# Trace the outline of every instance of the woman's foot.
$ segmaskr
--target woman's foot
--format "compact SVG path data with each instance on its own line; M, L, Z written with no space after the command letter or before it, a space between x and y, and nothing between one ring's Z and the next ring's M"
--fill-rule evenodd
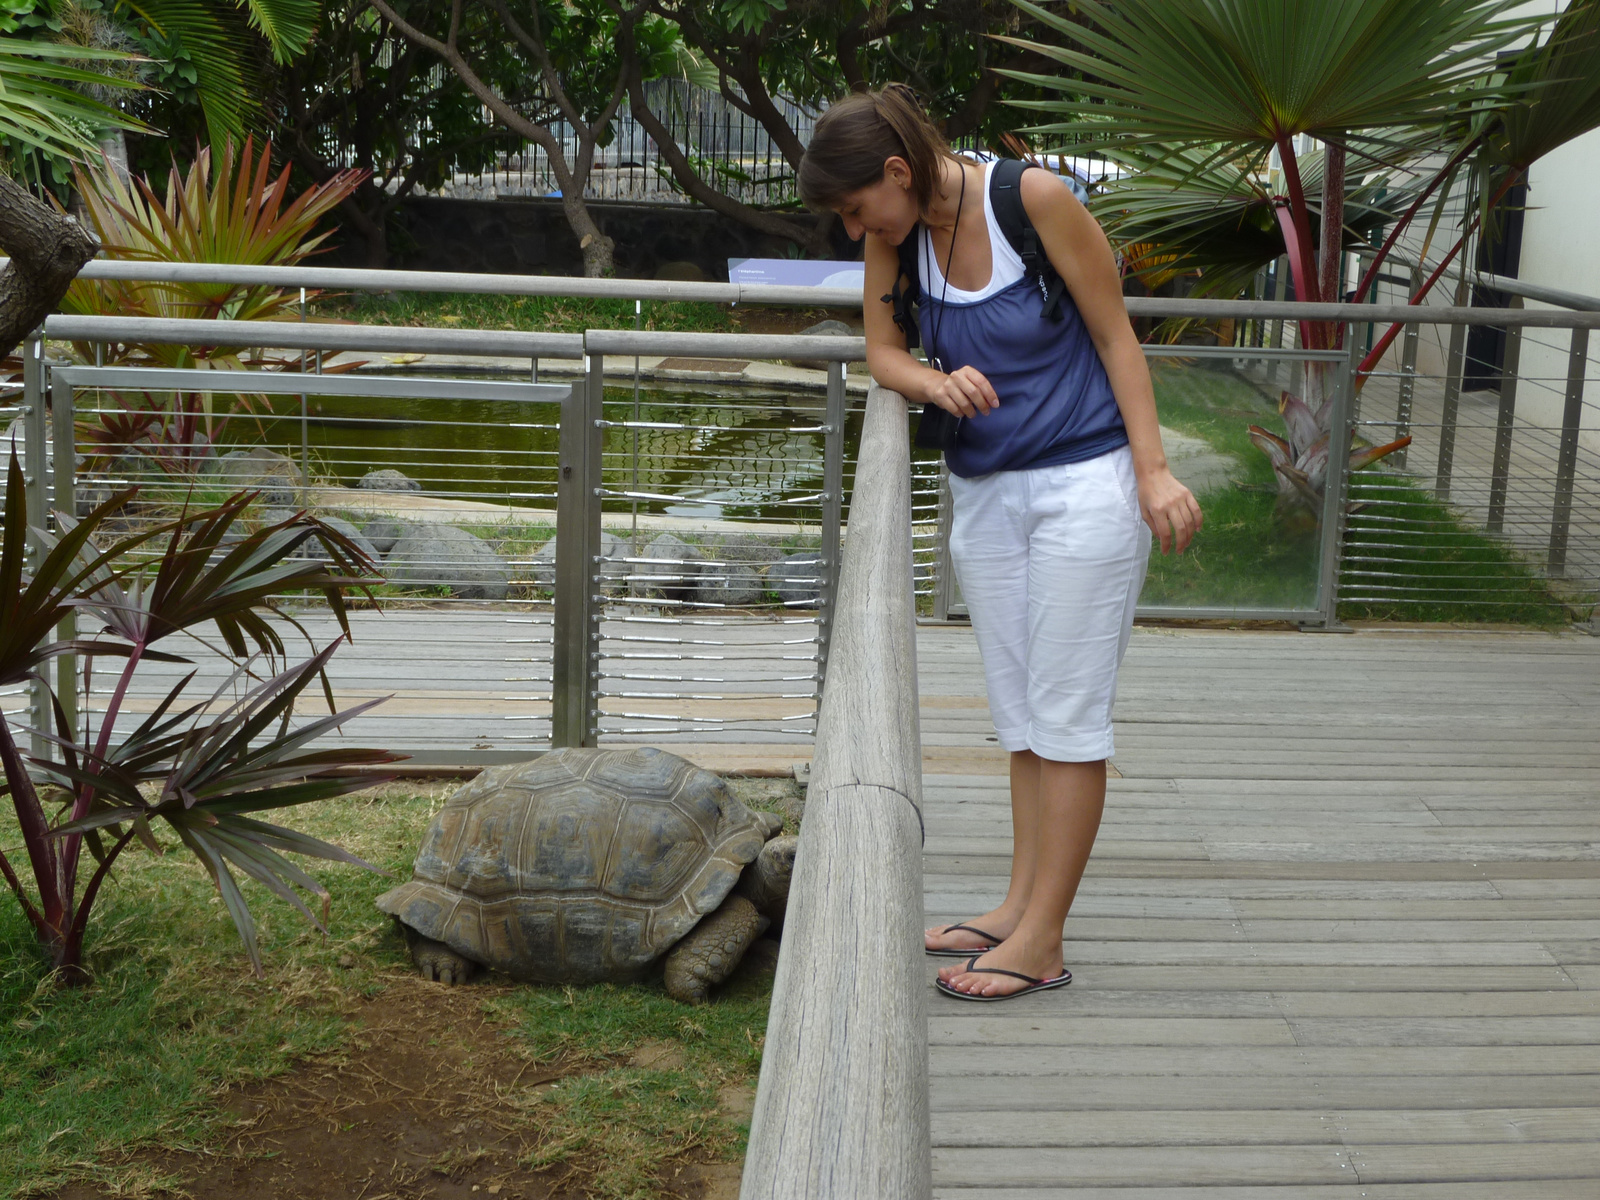
M1012 915L1002 908L954 925L931 927L925 930L925 950L956 950L981 952L1011 936L1020 919L1020 914Z
M1038 980L1056 979L1063 974L1064 964L1060 938L1036 940L1018 935L979 957L974 966L1009 971ZM940 970L937 976L950 987L968 994L997 997L1025 990L1030 986L1026 981L1015 977L967 970L967 960Z

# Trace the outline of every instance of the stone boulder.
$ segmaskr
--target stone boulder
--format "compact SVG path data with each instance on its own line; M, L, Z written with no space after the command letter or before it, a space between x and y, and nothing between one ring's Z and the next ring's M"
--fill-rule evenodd
M827 319L801 330L799 336L860 336L849 325L842 321L834 319ZM826 359L796 359L790 360L793 366L810 369L826 370L830 364Z
M607 591L618 591L628 578L634 568L624 560L629 556L629 545L616 535L602 530L600 575L603 589ZM528 564L531 579L536 586L548 589L555 588L557 538L552 538L537 551Z
M776 551L760 539L750 535L723 535L703 548L708 560L702 564L696 588L696 597L699 602L729 606L750 606L762 603L767 586L762 574L763 568L775 557Z
M823 567L819 550L790 555L773 564L766 573L767 589L776 593L785 604L796 606L815 603L820 597Z
M302 479L299 467L285 456L260 446L227 452L208 463L203 473L208 480L228 491L258 490L260 504L281 508L298 502Z
M430 523L412 526L395 542L386 558L384 572L391 584L416 586L447 585L454 597L467 599L503 600L507 598L512 578L511 569L484 541L452 525Z
M377 518L364 525L361 531L372 545L380 554L387 555L396 543L417 527L412 523L386 516Z
M372 541L365 536L363 532L348 520L335 516L324 515L319 518L327 525L349 539L373 564L381 569L382 557ZM320 542L312 538L296 551L298 556L307 557L324 558L323 548Z
M642 561L633 564L628 593L637 598L693 602L696 597L696 589L704 556L698 548L689 545L671 533L662 533L651 541L639 557Z
M356 484L358 488L376 491L399 492L417 492L423 490L421 484L395 469L376 469L366 473Z

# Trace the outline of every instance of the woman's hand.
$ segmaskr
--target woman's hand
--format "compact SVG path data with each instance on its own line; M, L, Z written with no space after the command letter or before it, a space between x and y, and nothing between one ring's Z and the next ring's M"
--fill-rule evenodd
M971 366L963 366L948 374L931 369L932 377L924 392L926 401L934 403L955 416L968 418L984 414L999 406L998 395L984 375Z
M1169 468L1164 466L1138 478L1139 501L1144 520L1159 540L1163 554L1171 553L1175 542L1177 552L1182 553L1202 526L1203 520L1201 509L1191 491L1174 477Z

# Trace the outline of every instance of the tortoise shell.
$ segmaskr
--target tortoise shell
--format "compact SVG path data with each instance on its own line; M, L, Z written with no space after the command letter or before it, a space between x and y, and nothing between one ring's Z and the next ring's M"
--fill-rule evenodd
M539 982L589 982L634 978L722 902L765 841L765 827L719 778L674 755L650 747L624 750L561 749L530 762L488 769L455 793L431 822L419 851L412 880L379 896L377 906L424 936L516 978Z

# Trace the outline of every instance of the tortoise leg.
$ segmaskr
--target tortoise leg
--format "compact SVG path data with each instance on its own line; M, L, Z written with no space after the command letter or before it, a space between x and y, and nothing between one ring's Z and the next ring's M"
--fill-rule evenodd
M477 964L459 955L445 944L425 937L402 923L401 928L421 977L426 980L441 982L447 985L465 984L476 972Z
M682 1002L696 1004L705 1002L710 989L730 976L748 949L768 926L769 922L747 898L731 894L719 908L706 917L671 949L665 962L665 987L670 996Z

